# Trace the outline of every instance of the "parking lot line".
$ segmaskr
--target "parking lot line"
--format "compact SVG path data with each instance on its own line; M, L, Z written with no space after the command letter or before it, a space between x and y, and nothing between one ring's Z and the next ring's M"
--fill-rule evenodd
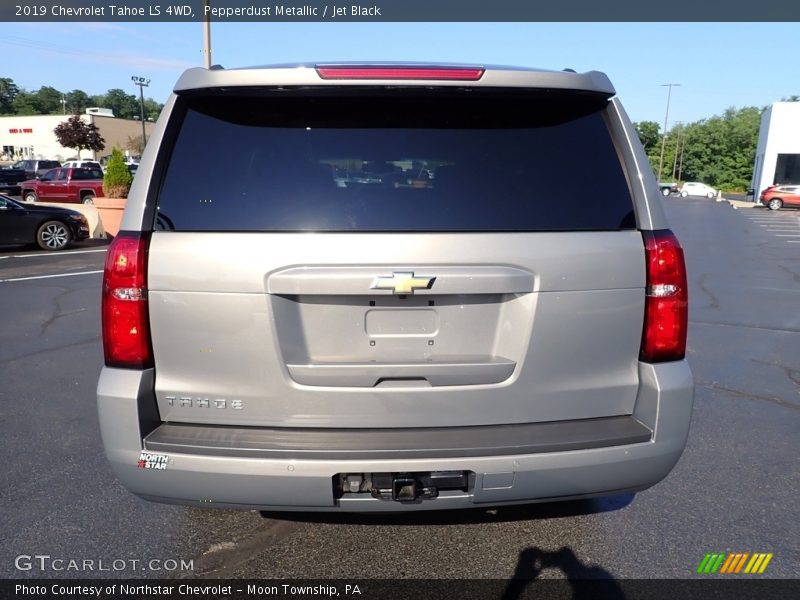
M69 251L58 253L42 253L32 254L10 255L1 258L13 258L36 257L62 257L68 255L88 253L107 252L107 248L100 249L86 250Z
M798 234L776 234L776 237L800 237L800 233Z
M69 273L50 275L35 276L15 278L4 279L0 279L0 283L34 280L65 277L83 275L103 273L103 270L96 270L94 271L79 272L73 273Z

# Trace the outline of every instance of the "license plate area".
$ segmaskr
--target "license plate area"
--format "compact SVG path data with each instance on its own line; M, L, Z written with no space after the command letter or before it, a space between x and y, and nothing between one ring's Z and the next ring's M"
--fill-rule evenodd
M474 488L475 473L471 471L434 471L428 472L353 473L340 473L333 477L334 498L339 499L346 494L350 496L368 496L383 501L392 501L402 503L417 503L438 497L439 493L453 491L469 492Z

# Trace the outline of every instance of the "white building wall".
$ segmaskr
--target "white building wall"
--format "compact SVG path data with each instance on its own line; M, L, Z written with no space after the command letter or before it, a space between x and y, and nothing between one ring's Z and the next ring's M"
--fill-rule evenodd
M21 158L34 158L63 160L76 155L76 150L63 147L57 141L53 130L59 124L69 119L71 115L37 115L33 116L12 116L0 117L0 159L3 154L9 154L7 148L14 148L15 156L7 156L6 160ZM83 150L81 154L82 158L91 158L91 151ZM86 115L80 115L86 123L90 123L90 117Z
M778 154L800 154L800 102L776 102L765 110L762 117L754 167L753 186L757 195L764 189L774 183Z

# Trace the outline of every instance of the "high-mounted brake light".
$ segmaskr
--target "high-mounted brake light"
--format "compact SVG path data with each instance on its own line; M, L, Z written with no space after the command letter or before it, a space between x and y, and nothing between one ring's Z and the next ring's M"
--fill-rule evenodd
M104 271L102 301L102 325L105 365L113 367L143 369L152 366L152 355L147 304L146 271L149 234L134 232L120 232L110 245L107 254Z
M687 279L683 251L677 239L669 229L656 231L643 231L647 264L646 271L646 295L645 316L640 358L646 362L663 362L683 359L685 355L688 321L688 300Z
M440 80L453 80L476 81L482 78L485 71L483 68L447 67L363 66L320 66L315 68L322 79L362 79L366 80L379 79Z

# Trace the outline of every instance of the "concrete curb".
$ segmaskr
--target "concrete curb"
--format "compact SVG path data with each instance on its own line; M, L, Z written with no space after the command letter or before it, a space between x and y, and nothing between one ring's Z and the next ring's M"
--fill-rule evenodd
M729 199L722 198L723 201L727 201L732 207L736 209L751 208L762 208L763 206L759 203L755 203L751 201L744 201Z

